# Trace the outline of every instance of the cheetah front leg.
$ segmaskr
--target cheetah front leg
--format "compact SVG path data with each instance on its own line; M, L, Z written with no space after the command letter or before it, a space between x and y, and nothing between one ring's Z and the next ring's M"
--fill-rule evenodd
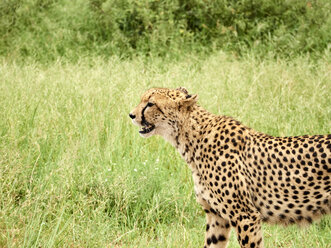
M226 248L228 243L231 227L229 221L228 221L221 217L219 215L214 209L210 207L206 200L203 199L201 195L196 195L197 197L197 202L201 205L204 210L206 214L206 228L204 248Z
M236 228L237 236L238 241L241 247L242 248L263 248L263 243L261 225L260 218L258 214L240 214L238 218L236 218L236 221L231 221L232 227Z
M207 248L223 248L227 247L228 242L231 228L229 221L228 221L221 217L211 208L207 209L205 209L206 215L206 223L207 221L206 227L205 242L204 247Z

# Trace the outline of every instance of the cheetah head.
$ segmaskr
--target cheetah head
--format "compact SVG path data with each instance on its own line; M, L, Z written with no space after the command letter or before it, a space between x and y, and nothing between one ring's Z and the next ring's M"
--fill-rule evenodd
M133 109L129 115L135 125L142 127L139 132L141 136L146 138L155 135L160 135L169 141L178 131L178 125L183 122L187 116L191 108L197 102L197 95L190 95L186 89L182 87L177 89L155 88L149 89L142 95L140 103Z

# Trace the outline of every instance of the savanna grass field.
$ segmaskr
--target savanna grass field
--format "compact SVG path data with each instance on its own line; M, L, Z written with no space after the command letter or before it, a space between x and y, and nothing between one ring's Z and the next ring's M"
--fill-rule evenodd
M186 87L190 93L199 95L199 104L214 114L228 115L257 130L276 136L288 136L331 133L331 32L330 3L326 1L290 1L283 3L265 0L257 1L150 1L81 0L69 1L5 0L0 3L0 247L204 247L205 215L195 198L190 170L175 149L160 137L142 139L127 114L139 103L141 94L150 87ZM265 247L304 248L331 248L331 217L327 216L308 227L263 225ZM233 231L228 247L240 247Z

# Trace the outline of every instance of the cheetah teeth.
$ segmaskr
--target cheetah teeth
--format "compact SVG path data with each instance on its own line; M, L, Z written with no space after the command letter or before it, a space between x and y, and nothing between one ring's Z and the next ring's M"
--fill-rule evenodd
M155 126L153 125L151 126L147 128L148 127L143 127L142 130L139 131L140 134L146 134L154 130Z

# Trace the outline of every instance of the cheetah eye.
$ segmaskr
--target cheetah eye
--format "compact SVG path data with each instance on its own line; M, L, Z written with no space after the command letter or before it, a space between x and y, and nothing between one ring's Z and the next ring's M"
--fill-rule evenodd
M148 107L152 107L154 104L155 103L148 102L146 106Z

